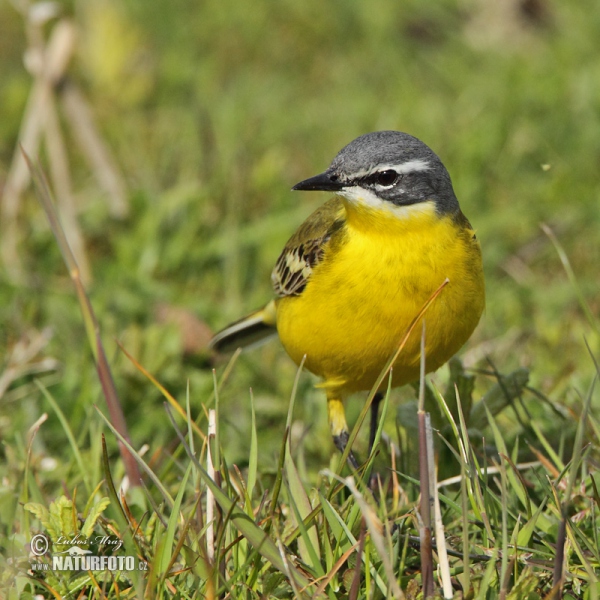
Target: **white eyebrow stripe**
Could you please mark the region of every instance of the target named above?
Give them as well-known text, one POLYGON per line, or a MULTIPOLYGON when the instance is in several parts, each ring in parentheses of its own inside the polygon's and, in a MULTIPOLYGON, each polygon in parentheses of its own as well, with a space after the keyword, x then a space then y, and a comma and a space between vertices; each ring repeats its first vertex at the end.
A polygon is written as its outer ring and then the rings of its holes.
POLYGON ((387 170, 393 170, 400 174, 430 170, 432 168, 429 162, 421 159, 416 159, 397 164, 380 164, 370 169, 365 169, 353 174, 353 178, 361 178, 370 174, 387 170))
POLYGON ((380 165, 375 171, 393 170, 399 173, 404 174, 412 172, 429 170, 431 167, 429 162, 421 159, 416 159, 407 162, 395 165, 380 165))

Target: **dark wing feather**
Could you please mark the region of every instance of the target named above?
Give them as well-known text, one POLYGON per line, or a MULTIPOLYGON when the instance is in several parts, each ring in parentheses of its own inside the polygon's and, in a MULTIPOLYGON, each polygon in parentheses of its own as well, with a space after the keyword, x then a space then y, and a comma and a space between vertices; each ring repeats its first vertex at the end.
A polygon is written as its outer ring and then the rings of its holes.
POLYGON ((345 212, 342 201, 338 198, 332 198, 308 217, 287 243, 277 261, 271 277, 274 290, 277 296, 282 297, 300 295, 305 288, 315 267, 322 261, 332 237, 341 230, 344 224, 345 212))

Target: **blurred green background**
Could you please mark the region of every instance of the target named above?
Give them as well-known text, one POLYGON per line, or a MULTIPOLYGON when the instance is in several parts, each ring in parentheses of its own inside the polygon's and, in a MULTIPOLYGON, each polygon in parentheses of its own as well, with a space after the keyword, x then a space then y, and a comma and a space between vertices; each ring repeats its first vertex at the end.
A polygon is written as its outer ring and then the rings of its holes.
MULTIPOLYGON (((476 229, 483 248, 488 294, 486 314, 463 354, 468 365, 488 368, 486 354, 502 373, 523 365, 531 370, 531 384, 558 404, 577 405, 595 373, 583 336, 598 355, 600 344, 540 222, 550 225, 569 256, 582 293, 597 321, 600 308, 598 265, 600 254, 600 5, 593 0, 568 3, 555 0, 459 1, 233 1, 90 0, 58 3, 60 15, 72 18, 78 29, 77 47, 68 75, 83 90, 100 131, 127 183, 129 215, 121 220, 110 216, 106 200, 62 116, 79 219, 93 276, 89 288, 136 447, 149 442, 153 451, 174 437, 165 419, 161 395, 126 359, 115 344, 116 338, 183 403, 188 380, 195 414, 210 400, 214 382, 208 361, 190 347, 201 347, 203 323, 215 330, 270 299, 270 271, 285 241, 302 221, 327 196, 290 193, 293 184, 324 169, 340 148, 358 135, 378 129, 400 129, 421 138, 439 154, 449 170, 462 208, 476 229)), ((96 418, 91 405, 104 406, 73 288, 43 213, 30 189, 22 199, 17 220, 21 279, 9 278, 5 263, 0 268, 0 378, 16 359, 21 369, 0 398, 0 436, 20 448, 27 428, 49 407, 31 380, 40 376, 69 417, 72 428, 83 436, 96 418), (50 326, 51 340, 24 363, 14 351, 50 326)), ((222 442, 230 462, 245 463, 249 441, 249 387, 253 387, 265 464, 275 464, 296 369, 276 342, 241 357, 221 393, 222 442)), ((27 47, 26 2, 0 2, 0 187, 5 185, 32 80, 22 61, 27 47)), ((309 375, 302 376, 294 432, 318 470, 331 452, 323 398, 309 375)), ((41 454, 67 457, 69 451, 56 417, 52 413, 35 441, 41 454)), ((563 424, 549 408, 530 395, 525 404, 555 441, 563 424)), ((508 414, 506 427, 513 435, 520 430, 508 414)), ((54 18, 42 28, 47 37, 56 22, 54 18)), ((353 402, 349 412, 355 415, 361 402, 353 402)))

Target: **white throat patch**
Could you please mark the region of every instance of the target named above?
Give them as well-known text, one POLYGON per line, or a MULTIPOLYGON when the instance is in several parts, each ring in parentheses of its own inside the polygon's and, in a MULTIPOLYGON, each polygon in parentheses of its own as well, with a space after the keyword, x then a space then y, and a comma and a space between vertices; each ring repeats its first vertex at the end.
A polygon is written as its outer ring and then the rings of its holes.
POLYGON ((359 186, 354 186, 341 190, 338 194, 356 205, 362 204, 374 209, 383 211, 400 219, 408 219, 418 215, 433 214, 435 211, 435 202, 431 200, 408 205, 396 205, 391 202, 387 201, 381 199, 371 191, 359 186))

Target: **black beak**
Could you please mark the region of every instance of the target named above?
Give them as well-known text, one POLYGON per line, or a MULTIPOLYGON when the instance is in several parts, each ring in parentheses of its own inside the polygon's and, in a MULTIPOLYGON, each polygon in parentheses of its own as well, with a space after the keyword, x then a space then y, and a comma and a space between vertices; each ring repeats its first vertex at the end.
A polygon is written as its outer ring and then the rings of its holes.
POLYGON ((293 187, 292 190, 297 191, 333 191, 333 192, 342 190, 344 186, 339 180, 337 176, 325 172, 300 182, 293 187))

